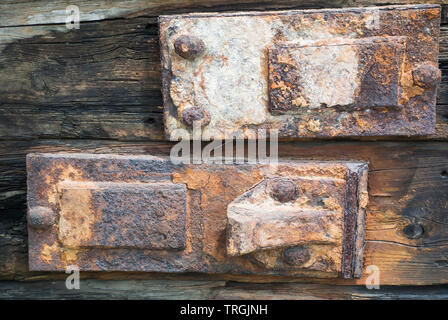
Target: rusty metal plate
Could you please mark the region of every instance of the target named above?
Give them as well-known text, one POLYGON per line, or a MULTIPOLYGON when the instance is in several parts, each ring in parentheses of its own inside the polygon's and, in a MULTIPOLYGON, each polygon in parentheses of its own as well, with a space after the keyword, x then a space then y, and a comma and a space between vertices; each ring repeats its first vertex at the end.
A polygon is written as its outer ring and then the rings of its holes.
POLYGON ((437 63, 440 16, 440 5, 411 5, 405 6, 272 12, 200 13, 159 17, 161 47, 163 88, 165 112, 165 130, 169 139, 192 138, 192 125, 196 120, 202 131, 201 140, 232 138, 257 138, 260 129, 282 137, 333 137, 426 135, 434 132, 436 88, 441 76, 437 63))
POLYGON ((228 252, 232 255, 242 255, 262 249, 266 249, 278 247, 286 247, 311 243, 329 244, 338 246, 342 249, 343 211, 345 196, 345 180, 339 179, 323 179, 315 180, 310 178, 284 179, 269 179, 263 181, 228 205, 228 216, 230 228, 228 235, 228 252), (275 195, 281 187, 281 195, 291 194, 291 198, 279 205, 275 195), (333 195, 330 201, 329 194, 333 195))
POLYGON ((181 185, 169 183, 134 183, 96 182, 85 181, 81 182, 62 182, 57 187, 60 199, 59 240, 64 247, 92 247, 115 248, 127 247, 132 248, 165 249, 183 249, 185 245, 185 230, 186 190, 185 185, 181 185))
POLYGON ((362 269, 364 214, 367 203, 367 163, 352 162, 287 161, 276 164, 172 164, 169 159, 149 156, 63 154, 32 154, 27 156, 28 187, 29 264, 31 270, 58 271, 75 264, 82 270, 101 271, 188 272, 262 274, 345 278, 360 277, 362 269))

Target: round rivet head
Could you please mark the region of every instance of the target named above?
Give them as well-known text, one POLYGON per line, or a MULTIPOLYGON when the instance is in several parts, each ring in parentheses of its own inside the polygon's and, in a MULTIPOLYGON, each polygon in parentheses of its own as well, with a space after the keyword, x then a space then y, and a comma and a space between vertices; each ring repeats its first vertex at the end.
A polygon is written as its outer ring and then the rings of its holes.
POLYGON ((28 221, 29 225, 35 228, 46 228, 51 226, 55 224, 56 220, 55 215, 54 215, 52 210, 48 208, 44 207, 34 207, 29 209, 28 214, 28 221))
POLYGON ((285 178, 283 179, 279 179, 273 182, 271 188, 272 192, 271 194, 274 199, 278 201, 283 203, 295 200, 298 196, 298 189, 295 183, 290 179, 285 178))
POLYGON ((413 77, 414 84, 423 88, 432 88, 438 85, 441 79, 441 72, 438 67, 430 63, 423 63, 415 68, 412 73, 413 77))
POLYGON ((204 42, 200 39, 194 36, 188 35, 181 35, 175 40, 174 45, 175 52, 180 56, 185 59, 192 60, 199 56, 203 52, 205 47, 204 42))
POLYGON ((300 246, 296 246, 298 247, 287 248, 289 249, 284 250, 282 254, 282 258, 284 262, 285 263, 291 266, 299 266, 304 264, 309 261, 309 260, 311 256, 309 251, 306 247, 300 246))
POLYGON ((189 126, 193 127, 194 123, 198 123, 201 127, 203 127, 209 124, 210 120, 210 116, 208 112, 203 108, 198 106, 194 106, 192 107, 186 108, 181 114, 181 121, 188 126, 189 126))

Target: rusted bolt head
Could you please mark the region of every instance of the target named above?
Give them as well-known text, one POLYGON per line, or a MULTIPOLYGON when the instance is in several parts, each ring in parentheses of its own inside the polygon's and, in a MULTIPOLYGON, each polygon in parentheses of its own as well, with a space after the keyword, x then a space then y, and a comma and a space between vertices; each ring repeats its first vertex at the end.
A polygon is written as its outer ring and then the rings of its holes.
POLYGON ((429 63, 425 63, 420 65, 416 68, 412 72, 414 84, 423 88, 432 88, 438 85, 441 79, 441 72, 438 67, 429 63))
POLYGON ((283 251, 282 255, 283 261, 287 264, 291 266, 298 266, 302 265, 308 261, 310 261, 309 260, 311 256, 309 250, 305 247, 301 246, 297 246, 295 247, 289 248, 283 251))
POLYGON ((29 209, 28 214, 28 221, 29 225, 35 228, 44 228, 49 227, 55 224, 56 220, 56 218, 51 209, 44 207, 34 207, 29 209))
POLYGON ((192 106, 194 107, 186 108, 181 114, 181 121, 185 124, 189 126, 194 126, 192 125, 196 122, 202 127, 203 127, 209 124, 210 120, 210 116, 208 112, 203 108, 198 106, 192 106))
POLYGON ((174 45, 175 52, 180 56, 185 59, 192 60, 199 56, 203 52, 205 47, 204 42, 200 39, 194 36, 188 35, 181 35, 175 40, 174 45))
POLYGON ((290 179, 284 178, 285 179, 281 179, 275 180, 272 184, 272 197, 276 200, 283 203, 295 200, 298 196, 298 189, 295 183, 290 179))

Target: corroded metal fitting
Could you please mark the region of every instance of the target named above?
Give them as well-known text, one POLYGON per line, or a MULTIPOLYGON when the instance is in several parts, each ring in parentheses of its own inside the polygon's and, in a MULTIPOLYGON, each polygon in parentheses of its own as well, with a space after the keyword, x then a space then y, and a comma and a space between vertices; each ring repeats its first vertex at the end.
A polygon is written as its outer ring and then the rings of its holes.
POLYGON ((430 63, 424 63, 415 68, 412 73, 413 77, 414 84, 423 88, 432 88, 438 85, 441 79, 441 73, 440 69, 436 66, 430 63))
POLYGON ((194 106, 184 110, 181 114, 181 118, 180 120, 185 124, 192 127, 195 122, 199 123, 202 128, 210 123, 210 116, 208 112, 203 108, 198 106, 194 106))
POLYGON ((181 35, 175 40, 174 45, 175 52, 180 56, 185 59, 192 60, 199 56, 203 52, 205 47, 204 42, 200 39, 194 36, 186 35, 181 35))
POLYGON ((272 183, 272 192, 271 194, 274 199, 278 201, 283 203, 295 200, 298 196, 298 189, 296 185, 292 180, 288 179, 279 179, 272 183))
POLYGON ((52 210, 48 208, 44 207, 33 207, 35 208, 30 208, 28 212, 28 224, 35 228, 46 228, 51 226, 55 224, 56 220, 55 215, 54 215, 52 210))
POLYGON ((291 266, 298 266, 302 265, 308 261, 310 261, 309 260, 311 256, 309 251, 306 247, 300 246, 295 247, 289 248, 283 251, 282 256, 283 261, 287 264, 291 266))

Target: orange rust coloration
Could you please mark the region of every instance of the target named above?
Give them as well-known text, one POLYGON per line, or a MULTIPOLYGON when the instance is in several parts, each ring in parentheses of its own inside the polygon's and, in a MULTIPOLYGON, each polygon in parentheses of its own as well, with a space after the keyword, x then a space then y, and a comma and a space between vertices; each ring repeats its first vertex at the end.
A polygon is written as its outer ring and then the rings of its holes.
POLYGON ((208 111, 211 120, 202 129, 201 140, 223 139, 241 133, 243 138, 256 138, 256 129, 266 129, 268 134, 275 130, 280 138, 354 137, 427 135, 434 133, 436 85, 416 84, 412 75, 420 64, 437 64, 440 17, 440 5, 409 5, 403 6, 293 11, 216 13, 163 16, 159 18, 163 75, 163 88, 165 115, 165 128, 168 138, 177 140, 176 129, 184 129, 186 137, 192 138, 191 128, 186 128, 179 116, 187 106, 198 106, 208 111), (205 46, 204 54, 195 61, 186 61, 173 54, 172 41, 179 35, 171 30, 185 30, 203 41, 205 46), (220 33, 219 39, 210 35, 220 33))
POLYGON ((29 224, 29 261, 31 270, 63 270, 67 265, 76 264, 82 270, 171 272, 243 273, 324 277, 358 278, 362 262, 363 222, 357 222, 359 217, 363 217, 367 203, 366 164, 353 162, 332 162, 292 161, 275 164, 221 164, 175 165, 167 159, 148 156, 131 156, 88 154, 35 154, 27 156, 28 178, 28 204, 31 211, 38 209, 55 215, 55 223, 40 224, 38 228, 29 224), (272 182, 289 181, 286 187, 272 182), (298 256, 299 252, 306 253, 306 259, 298 256))

